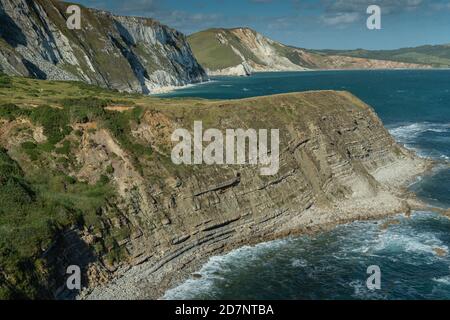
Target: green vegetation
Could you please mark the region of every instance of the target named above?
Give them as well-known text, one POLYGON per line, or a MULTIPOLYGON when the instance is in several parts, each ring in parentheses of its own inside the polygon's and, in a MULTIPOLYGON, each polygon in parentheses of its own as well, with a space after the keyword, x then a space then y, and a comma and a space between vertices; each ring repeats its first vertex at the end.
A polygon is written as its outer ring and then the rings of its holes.
MULTIPOLYGON (((133 95, 124 95, 79 83, 38 81, 30 79, 2 76, 0 80, 2 84, 8 84, 0 87, 0 120, 11 121, 25 119, 36 125, 41 126, 47 141, 42 143, 31 140, 25 140, 13 148, 16 160, 12 159, 10 150, 0 148, 0 299, 17 298, 50 298, 50 285, 53 266, 47 264, 41 257, 42 253, 52 245, 63 231, 75 226, 88 228, 94 232, 101 233, 106 217, 99 215, 99 211, 115 193, 109 177, 115 170, 110 165, 95 185, 79 181, 64 170, 73 159, 72 153, 83 133, 73 129, 74 124, 96 123, 100 126, 108 129, 115 135, 118 142, 136 158, 149 153, 148 148, 135 142, 131 137, 131 123, 138 123, 143 113, 142 108, 137 106, 123 112, 110 111, 105 108, 110 105, 133 106, 133 95), (31 165, 39 161, 38 167, 31 165)), ((106 234, 92 249, 98 254, 107 254, 107 259, 111 262, 121 258, 123 254, 115 239, 129 233, 128 229, 121 230, 118 234, 106 234)), ((24 134, 30 136, 29 129, 17 129, 24 134)))
POLYGON ((232 50, 231 46, 222 44, 216 37, 216 29, 204 31, 194 34, 188 38, 189 43, 197 59, 201 65, 211 70, 215 70, 222 69, 240 64, 243 60, 232 50))
MULTIPOLYGON (((64 175, 56 175, 48 176, 43 173, 33 177, 26 178, 24 173, 17 163, 12 160, 5 149, 0 149, 0 299, 9 298, 29 298, 46 296, 44 276, 36 266, 40 252, 50 246, 60 231, 72 225, 82 225, 86 216, 95 217, 96 210, 112 192, 106 185, 89 186, 64 175)), ((22 146, 28 150, 34 150, 37 146, 27 143, 22 146)))
POLYGON ((0 88, 11 88, 11 78, 7 76, 0 72, 0 88))

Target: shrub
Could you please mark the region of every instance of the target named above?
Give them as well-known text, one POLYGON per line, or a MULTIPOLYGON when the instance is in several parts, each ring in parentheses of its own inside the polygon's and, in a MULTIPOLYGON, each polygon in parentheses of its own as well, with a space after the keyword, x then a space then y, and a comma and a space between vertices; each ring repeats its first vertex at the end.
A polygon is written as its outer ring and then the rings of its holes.
POLYGON ((12 86, 12 81, 10 77, 0 73, 0 88, 11 88, 12 86))
POLYGON ((69 121, 67 113, 63 110, 53 108, 49 106, 41 106, 32 110, 30 117, 34 122, 38 123, 44 127, 44 133, 47 137, 49 143, 54 144, 58 143, 60 141, 68 134, 73 130, 69 125, 69 121))
POLYGON ((4 105, 0 105, 0 118, 6 119, 11 121, 21 116, 26 116, 30 114, 30 111, 26 109, 19 108, 17 105, 13 104, 2 104, 4 105))
POLYGON ((70 141, 67 140, 63 142, 62 147, 56 149, 55 152, 59 154, 68 155, 70 154, 71 150, 71 145, 70 141))

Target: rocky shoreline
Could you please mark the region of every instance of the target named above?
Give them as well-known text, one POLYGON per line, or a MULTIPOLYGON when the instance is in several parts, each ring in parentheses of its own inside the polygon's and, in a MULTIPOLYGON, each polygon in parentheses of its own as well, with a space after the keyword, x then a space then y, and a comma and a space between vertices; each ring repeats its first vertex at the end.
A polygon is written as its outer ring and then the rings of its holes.
POLYGON ((356 221, 371 220, 376 220, 402 213, 409 216, 412 210, 426 209, 439 212, 416 199, 414 195, 407 191, 406 186, 413 182, 417 177, 427 173, 434 165, 433 161, 416 157, 402 162, 397 162, 378 169, 371 174, 379 181, 383 181, 385 189, 374 196, 363 199, 350 199, 333 204, 332 208, 311 207, 302 212, 295 213, 280 223, 272 234, 265 234, 259 237, 239 239, 220 248, 210 255, 199 255, 193 250, 189 250, 184 254, 183 261, 173 260, 156 268, 154 264, 150 262, 128 269, 124 269, 118 277, 106 286, 83 292, 78 299, 98 300, 161 299, 166 291, 182 283, 198 271, 211 256, 224 254, 245 245, 255 245, 259 243, 290 237, 326 231, 340 225, 356 221))

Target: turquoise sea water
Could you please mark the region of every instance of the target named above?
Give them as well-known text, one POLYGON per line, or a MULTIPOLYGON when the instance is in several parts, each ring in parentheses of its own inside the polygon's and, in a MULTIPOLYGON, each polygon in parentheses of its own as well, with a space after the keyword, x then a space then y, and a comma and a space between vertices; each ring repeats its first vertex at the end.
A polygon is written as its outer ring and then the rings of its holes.
MULTIPOLYGON (((385 221, 371 222, 355 222, 315 236, 302 237, 271 242, 236 250, 224 256, 214 257, 199 271, 201 278, 191 279, 166 293, 166 299, 450 299, 450 255, 440 255, 438 249, 450 252, 450 220, 433 213, 417 212, 409 219, 396 217, 400 223, 391 226, 386 230, 380 227, 385 221), (366 270, 369 265, 380 265, 382 276, 382 290, 370 291, 365 285, 367 277, 366 270)), ((329 89, 350 91, 373 107, 397 141, 414 150, 421 155, 441 161, 432 174, 422 178, 410 188, 421 198, 434 205, 444 208, 450 208, 450 169, 448 165, 450 154, 450 70, 398 71, 339 71, 288 73, 263 73, 247 78, 229 77, 215 78, 212 82, 176 91, 164 96, 173 97, 195 97, 219 99, 232 99, 299 91, 329 89)))

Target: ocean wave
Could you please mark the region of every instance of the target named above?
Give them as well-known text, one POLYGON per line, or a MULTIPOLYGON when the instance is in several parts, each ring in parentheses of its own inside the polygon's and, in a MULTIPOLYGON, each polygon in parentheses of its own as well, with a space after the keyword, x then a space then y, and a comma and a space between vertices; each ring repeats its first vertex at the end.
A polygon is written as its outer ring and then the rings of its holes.
POLYGON ((440 284, 442 284, 450 286, 450 276, 446 276, 438 278, 433 278, 432 280, 440 284))
MULTIPOLYGON (((403 253, 404 252, 428 254, 434 258, 439 256, 437 250, 440 249, 448 252, 448 247, 439 239, 434 234, 425 232, 420 234, 414 233, 414 230, 411 230, 411 234, 399 233, 396 231, 384 233, 378 239, 377 243, 374 247, 374 251, 387 251, 403 253)), ((404 225, 403 229, 407 229, 404 225)))
POLYGON ((447 145, 450 140, 450 123, 443 123, 422 122, 418 123, 413 123, 394 126, 388 126, 388 130, 397 141, 420 156, 425 158, 449 160, 448 147, 444 150, 440 147, 436 148, 437 145, 447 145), (423 136, 428 133, 430 135, 423 136), (432 146, 436 146, 431 148, 428 146, 432 146))
POLYGON ((352 296, 357 299, 370 300, 382 300, 387 299, 386 295, 379 291, 372 291, 367 288, 367 284, 363 281, 359 280, 355 280, 349 283, 349 285, 353 288, 354 292, 353 292, 352 296))
POLYGON ((163 297, 164 300, 184 300, 195 299, 200 296, 205 294, 212 299, 216 294, 220 294, 220 288, 226 286, 230 275, 235 270, 241 270, 250 265, 261 264, 267 262, 263 255, 268 252, 275 251, 287 244, 292 239, 283 239, 259 244, 252 246, 245 246, 232 251, 227 254, 220 256, 212 256, 196 275, 199 277, 194 279, 189 279, 180 285, 167 291, 163 297))
POLYGON ((296 268, 303 268, 308 266, 308 262, 304 259, 292 259, 291 261, 291 265, 296 268))
POLYGON ((440 123, 424 122, 419 123, 415 123, 403 125, 398 126, 389 128, 389 132, 396 138, 403 142, 411 142, 420 135, 427 132, 444 133, 450 132, 450 123, 440 123))

